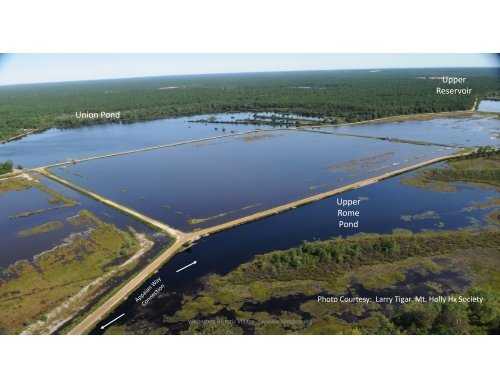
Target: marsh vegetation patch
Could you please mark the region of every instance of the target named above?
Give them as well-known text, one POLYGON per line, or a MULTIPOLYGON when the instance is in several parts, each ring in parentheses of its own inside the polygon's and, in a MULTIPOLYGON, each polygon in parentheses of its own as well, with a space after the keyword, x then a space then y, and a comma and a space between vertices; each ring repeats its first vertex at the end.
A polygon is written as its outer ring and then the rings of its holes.
POLYGON ((5 333, 20 333, 26 329, 31 333, 51 333, 50 326, 57 326, 56 321, 64 321, 78 312, 107 289, 106 281, 124 276, 135 266, 136 260, 125 267, 119 266, 131 258, 140 248, 140 242, 131 231, 121 230, 110 224, 101 221, 90 212, 83 210, 78 213, 78 218, 85 224, 93 227, 84 233, 74 234, 58 246, 38 255, 34 261, 19 261, 0 271, 0 330, 5 333), (78 294, 85 288, 85 292, 68 304, 68 299, 78 294), (59 313, 49 314, 57 309, 59 313))

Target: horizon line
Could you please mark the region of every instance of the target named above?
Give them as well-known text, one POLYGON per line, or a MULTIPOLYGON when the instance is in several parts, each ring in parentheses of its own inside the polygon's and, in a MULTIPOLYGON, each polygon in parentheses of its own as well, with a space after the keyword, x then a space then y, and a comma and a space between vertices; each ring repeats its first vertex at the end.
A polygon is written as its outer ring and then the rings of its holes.
POLYGON ((399 70, 422 70, 445 69, 500 69, 500 66, 468 66, 464 67, 460 66, 445 66, 443 67, 376 67, 356 68, 334 69, 315 69, 293 70, 277 70, 255 71, 216 72, 204 73, 172 74, 155 75, 147 76, 147 75, 110 78, 104 78, 82 79, 56 81, 24 83, 0 84, 0 87, 22 86, 51 85, 68 83, 89 82, 109 81, 128 80, 147 78, 178 77, 212 76, 221 75, 233 75, 256 74, 287 73, 314 72, 354 71, 399 70))

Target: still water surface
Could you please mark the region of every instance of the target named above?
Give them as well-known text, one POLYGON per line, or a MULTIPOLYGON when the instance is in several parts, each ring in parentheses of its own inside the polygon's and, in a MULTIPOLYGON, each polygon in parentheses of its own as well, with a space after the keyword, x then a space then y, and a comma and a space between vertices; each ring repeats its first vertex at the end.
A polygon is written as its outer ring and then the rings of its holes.
POLYGON ((321 128, 321 130, 327 130, 335 133, 354 134, 381 137, 397 138, 412 141, 421 141, 440 144, 469 147, 473 146, 500 145, 500 120, 494 117, 475 114, 470 117, 460 118, 447 118, 418 121, 412 121, 384 123, 360 125, 350 125, 326 128, 321 128))
MULTIPOLYGON (((209 115, 200 116, 173 118, 132 123, 117 123, 90 125, 69 129, 51 129, 40 133, 32 134, 15 141, 0 145, 0 160, 13 160, 16 165, 21 163, 24 167, 31 168, 66 161, 70 158, 80 159, 89 157, 202 138, 242 131, 270 128, 270 126, 237 124, 197 123, 189 121, 209 118, 209 115), (223 126, 227 131, 222 132, 223 126)), ((477 114, 471 118, 441 119, 422 121, 415 121, 335 127, 326 130, 342 133, 401 138, 408 140, 433 142, 441 144, 453 144, 466 146, 491 144, 493 139, 497 138, 500 131, 500 121, 490 117, 485 117, 477 114)), ((251 118, 251 113, 216 114, 216 120, 234 120, 251 118)))
MULTIPOLYGON (((223 124, 214 124, 189 122, 190 120, 205 119, 210 116, 199 116, 165 119, 131 123, 116 123, 91 125, 68 129, 52 129, 39 133, 32 134, 15 141, 0 145, 0 160, 13 160, 16 164, 21 164, 26 168, 38 167, 66 161, 70 158, 80 159, 95 156, 173 143, 225 134, 229 134, 231 130, 236 131, 248 131, 258 127, 254 125, 236 124, 226 125, 226 131, 222 132, 223 124)), ((248 113, 234 113, 236 114, 216 115, 217 119, 224 119, 248 117, 248 113)), ((259 125, 258 128, 268 128, 271 126, 259 125)))
POLYGON ((489 112, 495 112, 500 113, 500 101, 490 100, 484 100, 480 102, 478 107, 478 111, 489 112))

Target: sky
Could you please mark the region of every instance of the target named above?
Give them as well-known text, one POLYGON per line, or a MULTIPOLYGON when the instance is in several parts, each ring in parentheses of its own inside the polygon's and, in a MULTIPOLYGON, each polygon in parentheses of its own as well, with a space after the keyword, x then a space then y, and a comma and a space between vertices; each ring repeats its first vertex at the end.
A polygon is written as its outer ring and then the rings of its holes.
POLYGON ((0 85, 54 82, 170 75, 251 72, 310 70, 362 69, 393 68, 456 67, 499 67, 499 57, 492 54, 0 54, 0 85))

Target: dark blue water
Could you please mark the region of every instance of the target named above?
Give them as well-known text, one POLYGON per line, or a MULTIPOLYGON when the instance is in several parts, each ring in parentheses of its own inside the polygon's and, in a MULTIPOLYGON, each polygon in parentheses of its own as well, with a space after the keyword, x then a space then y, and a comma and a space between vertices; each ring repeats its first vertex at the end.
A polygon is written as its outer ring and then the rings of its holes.
POLYGON ((457 149, 438 146, 426 146, 346 136, 287 130, 279 130, 160 149, 51 168, 52 172, 72 182, 182 230, 190 230, 209 227, 297 200, 440 156, 453 153, 457 149))
MULTIPOLYGON (((475 203, 483 203, 497 195, 496 190, 471 185, 457 184, 458 192, 440 192, 401 185, 397 177, 339 195, 345 199, 369 198, 360 202, 359 229, 342 229, 338 227, 337 205, 337 197, 333 197, 250 223, 204 238, 189 250, 176 255, 159 270, 151 279, 160 277, 165 287, 159 295, 146 306, 142 306, 134 300, 148 285, 143 285, 109 316, 105 320, 110 321, 125 312, 125 315, 115 324, 137 324, 151 328, 162 326, 162 320, 167 315, 172 315, 179 306, 180 295, 194 293, 201 287, 200 280, 209 273, 225 274, 251 259, 256 255, 282 249, 287 249, 298 245, 305 240, 324 239, 355 234, 360 232, 373 233, 390 233, 396 228, 403 228, 415 232, 425 229, 439 230, 443 229, 452 230, 470 226, 472 216, 483 226, 489 225, 482 217, 493 209, 469 209, 475 203), (401 220, 401 214, 421 214, 428 211, 435 211, 440 218, 408 221, 401 220), (175 271, 195 260, 199 263, 179 273, 175 271)), ((93 333, 98 334, 103 333, 102 329, 96 328, 93 333)), ((413 172, 404 175, 410 176, 413 172)))

